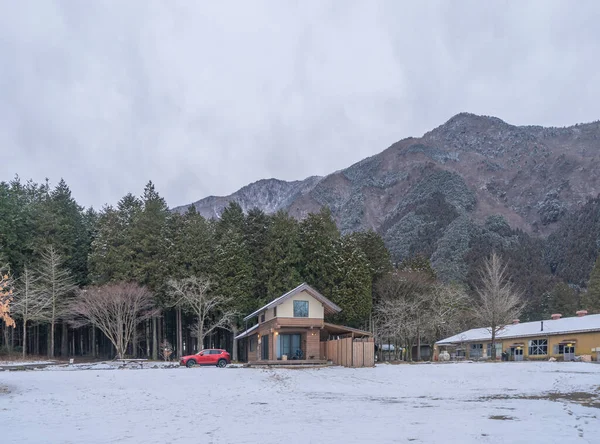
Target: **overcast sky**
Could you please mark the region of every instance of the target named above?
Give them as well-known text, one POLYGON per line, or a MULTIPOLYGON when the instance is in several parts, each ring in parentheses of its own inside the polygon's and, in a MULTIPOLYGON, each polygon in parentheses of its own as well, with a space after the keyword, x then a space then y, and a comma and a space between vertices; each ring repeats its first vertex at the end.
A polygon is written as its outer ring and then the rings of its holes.
POLYGON ((15 174, 41 182, 47 176, 54 185, 63 176, 81 205, 100 207, 105 203, 115 204, 128 191, 139 195, 150 178, 171 206, 182 205, 210 195, 226 195, 251 182, 270 177, 291 180, 330 173, 381 151, 400 138, 419 136, 461 111, 497 116, 510 123, 563 126, 600 119, 600 1, 413 1, 219 1, 129 0, 100 1, 0 0, 0 180, 10 180, 15 174))

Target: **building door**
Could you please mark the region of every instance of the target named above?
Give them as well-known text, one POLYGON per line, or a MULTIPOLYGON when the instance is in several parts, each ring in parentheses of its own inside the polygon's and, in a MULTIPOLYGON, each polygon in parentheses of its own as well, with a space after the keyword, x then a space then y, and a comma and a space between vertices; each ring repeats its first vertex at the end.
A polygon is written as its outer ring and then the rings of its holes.
POLYGON ((261 359, 264 360, 268 360, 269 358, 269 335, 264 335, 261 339, 261 359))
POLYGON ((513 356, 513 360, 516 361, 523 361, 523 348, 516 347, 512 347, 511 350, 511 355, 513 356))
POLYGON ((563 349, 563 355, 564 361, 573 361, 575 358, 575 348, 576 347, 572 346, 565 345, 563 349))
POLYGON ((279 334, 279 340, 277 358, 281 359, 283 355, 287 355, 287 359, 297 359, 302 356, 301 343, 301 334, 279 334))

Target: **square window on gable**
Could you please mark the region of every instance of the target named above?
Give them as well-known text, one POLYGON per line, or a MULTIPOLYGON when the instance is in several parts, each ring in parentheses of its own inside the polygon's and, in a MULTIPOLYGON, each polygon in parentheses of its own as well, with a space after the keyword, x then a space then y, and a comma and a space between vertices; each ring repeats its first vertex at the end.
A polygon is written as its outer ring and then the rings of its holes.
POLYGON ((296 300, 295 299, 293 307, 294 317, 308 317, 309 310, 308 309, 308 301, 304 301, 296 300))

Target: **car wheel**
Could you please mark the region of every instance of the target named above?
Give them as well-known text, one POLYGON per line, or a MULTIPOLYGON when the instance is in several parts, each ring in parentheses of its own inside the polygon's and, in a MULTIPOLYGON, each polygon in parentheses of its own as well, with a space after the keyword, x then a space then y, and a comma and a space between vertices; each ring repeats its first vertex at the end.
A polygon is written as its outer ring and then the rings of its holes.
POLYGON ((195 366, 197 364, 195 360, 193 359, 191 359, 187 361, 186 366, 186 367, 191 368, 195 366))
POLYGON ((226 367, 227 363, 228 362, 224 359, 220 359, 217 364, 218 367, 222 368, 226 367))

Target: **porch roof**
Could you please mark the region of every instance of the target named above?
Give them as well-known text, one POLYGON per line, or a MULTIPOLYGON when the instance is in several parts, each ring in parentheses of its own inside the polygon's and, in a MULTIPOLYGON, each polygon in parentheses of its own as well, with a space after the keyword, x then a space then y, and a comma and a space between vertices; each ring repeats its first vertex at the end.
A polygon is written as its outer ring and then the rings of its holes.
POLYGON ((324 329, 330 332, 328 333, 341 335, 342 334, 348 334, 353 333, 359 337, 369 337, 374 335, 370 332, 350 327, 344 326, 328 323, 324 323, 324 329))
POLYGON ((259 324, 257 324, 253 326, 236 336, 235 339, 240 339, 249 336, 258 328, 259 324))

